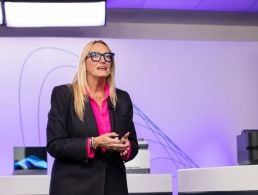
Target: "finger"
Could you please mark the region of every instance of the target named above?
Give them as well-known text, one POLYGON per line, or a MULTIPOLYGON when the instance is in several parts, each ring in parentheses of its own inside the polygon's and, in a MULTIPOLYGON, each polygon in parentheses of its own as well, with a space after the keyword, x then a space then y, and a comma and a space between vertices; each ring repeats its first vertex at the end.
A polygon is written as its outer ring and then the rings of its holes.
POLYGON ((128 139, 128 138, 130 134, 130 132, 127 132, 127 133, 123 135, 122 139, 128 139))
POLYGON ((121 156, 125 156, 128 152, 128 150, 123 150, 125 151, 121 151, 120 154, 121 156))
POLYGON ((129 148, 130 144, 130 141, 127 140, 123 142, 124 146, 127 148, 129 148))
POLYGON ((128 149, 128 146, 123 144, 112 144, 110 147, 114 150, 120 151, 124 151, 124 150, 128 149))
POLYGON ((106 133, 105 135, 111 138, 118 137, 119 135, 118 134, 114 132, 109 132, 111 133, 106 133))

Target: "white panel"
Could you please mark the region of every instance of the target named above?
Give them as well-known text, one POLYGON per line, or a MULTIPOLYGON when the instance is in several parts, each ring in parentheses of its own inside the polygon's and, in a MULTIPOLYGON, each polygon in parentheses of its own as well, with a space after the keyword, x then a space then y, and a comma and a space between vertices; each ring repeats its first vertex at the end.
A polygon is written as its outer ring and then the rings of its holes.
POLYGON ((153 193, 172 192, 172 175, 170 174, 127 174, 127 180, 129 193, 153 193))
MULTIPOLYGON (((50 175, 25 175, 23 176, 0 176, 0 195, 47 195, 49 191, 50 175)), ((172 174, 127 174, 128 189, 130 193, 146 193, 153 192, 151 193, 161 192, 159 193, 168 192, 172 192, 172 174)))
POLYGON ((0 182, 1 180, 0 187, 0 195, 47 195, 49 191, 49 185, 50 181, 49 176, 43 175, 36 175, 32 176, 28 175, 22 175, 18 176, 12 176, 0 177, 0 182))
POLYGON ((258 190, 258 174, 254 174, 258 172, 258 165, 252 165, 248 166, 232 166, 220 167, 206 168, 194 169, 178 170, 178 192, 193 192, 216 191, 231 191, 254 190, 258 190))
POLYGON ((140 149, 137 155, 134 159, 130 161, 125 164, 128 169, 136 169, 134 170, 141 169, 150 169, 150 151, 146 149, 144 150, 140 149))
POLYGON ((105 25, 105 2, 89 3, 37 3, 5 2, 6 14, 7 27, 50 27, 81 26, 100 26, 105 25))

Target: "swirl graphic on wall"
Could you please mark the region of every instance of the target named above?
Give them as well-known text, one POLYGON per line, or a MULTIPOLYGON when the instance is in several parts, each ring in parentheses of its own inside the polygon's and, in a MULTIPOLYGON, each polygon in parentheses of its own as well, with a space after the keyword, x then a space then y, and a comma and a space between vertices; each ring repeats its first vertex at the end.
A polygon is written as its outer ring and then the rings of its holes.
MULTIPOLYGON (((19 77, 18 96, 18 105, 20 132, 23 146, 34 145, 41 146, 46 144, 46 130, 47 116, 50 106, 50 96, 53 87, 57 85, 71 82, 76 66, 77 68, 78 55, 70 51, 61 48, 53 47, 43 47, 32 50, 22 63, 19 77)), ((134 120, 137 132, 145 136, 141 137, 149 143, 149 145, 151 156, 151 166, 154 165, 154 172, 159 172, 159 170, 164 169, 164 164, 166 164, 164 172, 170 172, 174 173, 177 169, 182 168, 199 167, 196 163, 173 142, 155 123, 144 114, 139 107, 134 104, 133 106, 134 112, 134 120)))

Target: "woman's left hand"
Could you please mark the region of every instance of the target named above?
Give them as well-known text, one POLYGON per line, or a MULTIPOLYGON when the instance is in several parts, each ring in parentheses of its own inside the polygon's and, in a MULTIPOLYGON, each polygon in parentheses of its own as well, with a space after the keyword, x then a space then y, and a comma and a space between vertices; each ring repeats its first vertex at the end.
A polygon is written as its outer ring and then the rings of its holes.
POLYGON ((126 146, 125 149, 120 151, 120 155, 123 156, 124 156, 128 153, 130 145, 130 142, 128 138, 130 134, 130 132, 128 132, 120 139, 120 143, 126 146))

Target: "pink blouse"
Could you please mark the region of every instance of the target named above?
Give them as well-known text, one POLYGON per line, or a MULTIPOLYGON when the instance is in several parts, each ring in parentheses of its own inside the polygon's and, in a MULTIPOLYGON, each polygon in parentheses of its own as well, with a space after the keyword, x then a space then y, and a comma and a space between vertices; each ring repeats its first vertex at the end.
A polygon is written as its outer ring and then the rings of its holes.
MULTIPOLYGON (((91 105, 96 121, 98 129, 99 135, 105 134, 106 133, 111 132, 111 124, 109 114, 108 104, 109 90, 109 86, 106 84, 104 88, 104 91, 105 97, 102 103, 102 107, 100 109, 97 103, 92 97, 89 93, 89 101, 91 105)), ((87 149, 88 157, 90 158, 94 158, 95 153, 93 152, 95 151, 91 150, 91 141, 89 137, 87 140, 87 149)), ((123 156, 124 161, 125 160, 129 158, 130 151, 130 147, 129 150, 126 156, 123 156)), ((106 152, 105 148, 102 148, 103 153, 106 152)))

